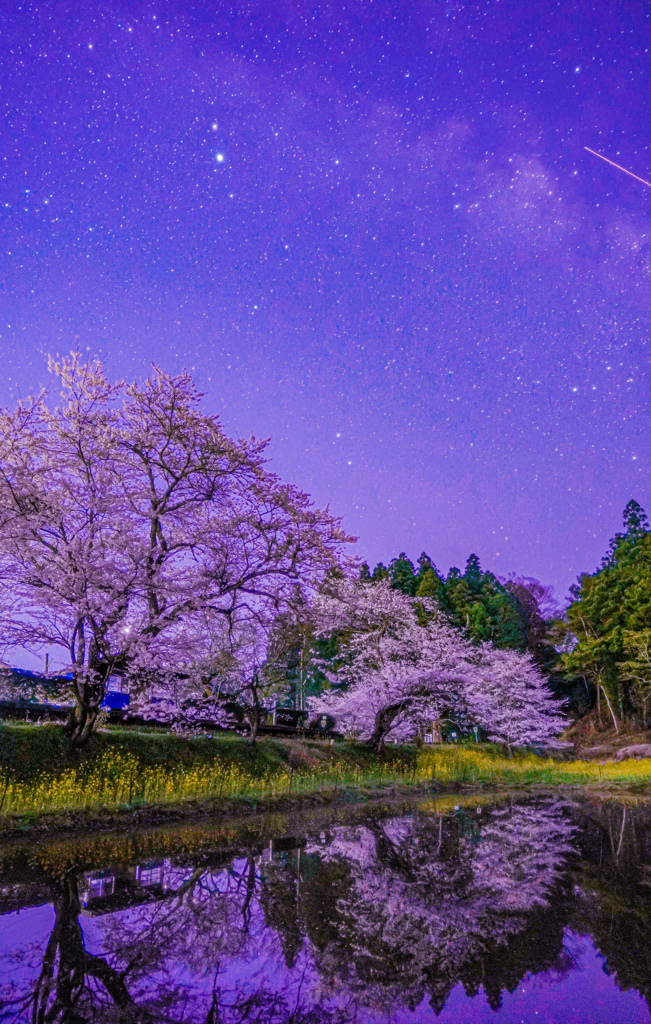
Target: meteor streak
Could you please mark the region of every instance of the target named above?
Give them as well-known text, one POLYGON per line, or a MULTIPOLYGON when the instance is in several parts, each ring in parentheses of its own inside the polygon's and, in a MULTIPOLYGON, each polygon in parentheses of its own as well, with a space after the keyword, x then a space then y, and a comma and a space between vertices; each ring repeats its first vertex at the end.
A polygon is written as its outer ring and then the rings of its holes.
POLYGON ((651 182, 645 180, 625 168, 599 153, 586 146, 583 147, 590 153, 598 157, 614 167, 622 171, 628 175, 639 181, 651 189, 651 182))

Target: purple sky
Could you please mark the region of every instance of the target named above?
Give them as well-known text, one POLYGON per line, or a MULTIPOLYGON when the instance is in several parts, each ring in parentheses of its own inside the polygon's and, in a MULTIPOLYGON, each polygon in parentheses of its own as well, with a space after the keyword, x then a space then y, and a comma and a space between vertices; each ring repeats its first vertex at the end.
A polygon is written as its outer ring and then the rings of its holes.
POLYGON ((88 346, 114 377, 145 375, 153 359, 172 372, 190 366, 228 432, 272 437, 272 467, 341 515, 371 564, 405 550, 414 560, 424 548, 444 571, 476 552, 485 568, 531 574, 555 585, 561 599, 578 572, 596 568, 631 496, 649 507, 648 351, 651 302, 651 190, 584 151, 586 145, 651 180, 651 8, 641 0, 531 4, 516 0, 353 0, 345 3, 260 0, 255 3, 76 3, 53 0, 0 10, 1 185, 0 404, 8 405, 46 380, 43 353, 88 346))

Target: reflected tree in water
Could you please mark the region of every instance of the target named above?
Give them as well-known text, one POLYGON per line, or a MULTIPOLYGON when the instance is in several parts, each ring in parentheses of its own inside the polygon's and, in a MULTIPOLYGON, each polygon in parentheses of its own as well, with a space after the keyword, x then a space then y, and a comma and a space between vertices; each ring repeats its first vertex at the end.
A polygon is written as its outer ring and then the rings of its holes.
MULTIPOLYGON (((415 1008, 428 993, 433 1007, 440 1010, 452 988, 466 976, 470 988, 476 990, 475 965, 492 965, 479 976, 488 992, 496 976, 493 961, 507 962, 513 940, 522 936, 532 924, 534 911, 548 908, 551 892, 560 885, 565 859, 570 852, 573 827, 559 806, 537 807, 524 805, 493 813, 479 825, 452 818, 425 816, 388 820, 355 829, 337 828, 319 854, 327 862, 346 863, 352 883, 346 895, 338 901, 340 940, 325 949, 320 968, 337 977, 371 1005, 403 1004, 415 1008)), ((556 929, 557 942, 549 963, 556 961, 561 947, 561 933, 556 929)), ((499 1002, 500 985, 492 1002, 499 1002)))
POLYGON ((606 960, 608 970, 616 979, 618 987, 623 990, 636 989, 651 1004, 651 968, 649 951, 651 947, 651 810, 648 805, 632 806, 613 801, 587 805, 582 816, 580 841, 581 855, 572 872, 575 899, 572 925, 575 931, 589 935, 597 948, 606 960))
MULTIPOLYGON (((81 923, 80 872, 72 867, 61 880, 51 880, 56 919, 43 953, 39 974, 27 993, 20 994, 5 987, 1 994, 2 1019, 44 1024, 48 1022, 117 1021, 160 1022, 200 1021, 212 1024, 244 1021, 286 1024, 337 1024, 344 1019, 303 1005, 296 995, 267 991, 262 977, 249 993, 224 989, 218 985, 220 962, 236 958, 274 957, 277 953, 277 938, 265 927, 254 899, 258 878, 255 860, 251 854, 215 871, 203 864, 193 869, 179 865, 172 873, 171 886, 163 899, 99 919, 103 956, 87 951, 81 923), (191 990, 196 976, 213 980, 198 999, 191 990)), ((27 967, 35 949, 21 950, 20 960, 27 967)))
POLYGON ((78 872, 70 868, 60 881, 54 881, 52 885, 55 914, 55 923, 44 952, 40 972, 32 989, 25 995, 12 998, 9 993, 3 993, 4 1019, 30 1020, 37 1024, 52 1021, 83 1021, 91 1018, 85 1014, 103 1013, 107 1021, 110 1010, 114 1019, 139 1020, 139 1013, 125 983, 125 974, 109 964, 105 957, 91 954, 85 948, 79 917, 81 907, 78 872))

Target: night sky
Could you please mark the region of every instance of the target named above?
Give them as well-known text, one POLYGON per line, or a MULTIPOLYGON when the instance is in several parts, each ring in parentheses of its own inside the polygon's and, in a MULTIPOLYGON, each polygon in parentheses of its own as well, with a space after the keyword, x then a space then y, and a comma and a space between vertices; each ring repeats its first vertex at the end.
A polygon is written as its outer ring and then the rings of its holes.
POLYGON ((575 2, 368 0, 320 4, 295 0, 242 3, 51 3, 1 5, 0 18, 1 185, 0 404, 9 405, 47 381, 44 354, 87 348, 102 358, 111 378, 145 376, 154 360, 172 373, 188 366, 229 433, 271 437, 271 467, 341 516, 370 564, 405 551, 415 560, 424 548, 444 572, 476 551, 484 568, 535 576, 554 585, 561 600, 579 572, 595 570, 631 496, 649 508, 649 329, 651 318, 651 189, 584 151, 586 145, 651 181, 651 4, 575 2))

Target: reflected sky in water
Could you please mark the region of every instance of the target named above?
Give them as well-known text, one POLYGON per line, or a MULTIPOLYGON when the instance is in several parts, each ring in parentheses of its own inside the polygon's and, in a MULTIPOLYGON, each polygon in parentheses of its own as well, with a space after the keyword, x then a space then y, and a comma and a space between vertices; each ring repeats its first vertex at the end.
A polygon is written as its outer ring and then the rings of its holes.
POLYGON ((112 1021, 298 1024, 453 1022, 651 1022, 651 807, 642 802, 562 801, 548 797, 496 800, 473 797, 379 807, 340 808, 301 819, 274 818, 153 833, 13 847, 0 851, 0 1021, 112 1021))

